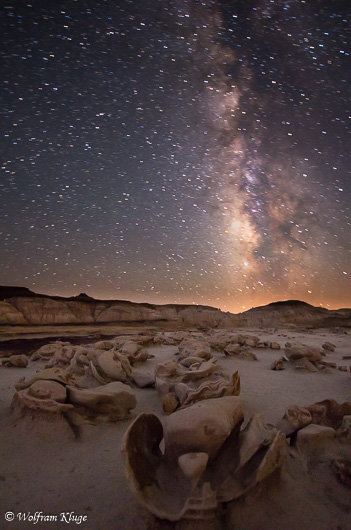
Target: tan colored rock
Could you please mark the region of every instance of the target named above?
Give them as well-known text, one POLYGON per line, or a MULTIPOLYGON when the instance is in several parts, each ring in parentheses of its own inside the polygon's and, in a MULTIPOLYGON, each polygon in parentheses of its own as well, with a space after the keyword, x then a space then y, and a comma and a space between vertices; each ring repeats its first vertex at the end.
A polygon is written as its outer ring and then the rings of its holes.
POLYGON ((179 364, 180 364, 188 368, 193 365, 195 365, 203 362, 203 360, 201 357, 197 357, 191 356, 193 357, 188 357, 179 360, 179 364))
POLYGON ((271 369, 274 370, 278 371, 283 370, 285 369, 284 360, 284 358, 283 357, 279 358, 279 359, 274 361, 271 365, 271 369))
POLYGON ((339 371, 342 371, 347 372, 348 371, 348 367, 345 365, 339 365, 338 368, 339 371))
POLYGON ((258 359, 256 355, 252 352, 248 350, 244 349, 238 355, 239 358, 248 360, 253 361, 257 361, 258 359))
POLYGON ((179 406, 179 402, 176 396, 173 392, 168 392, 164 397, 162 403, 162 409, 165 414, 170 414, 174 412, 179 406))
POLYGON ((252 488, 264 480, 282 466, 287 456, 287 444, 285 435, 277 430, 274 426, 266 424, 261 413, 253 416, 244 430, 239 433, 233 432, 232 443, 228 442, 218 460, 214 464, 214 475, 212 479, 212 483, 216 490, 218 499, 222 502, 228 502, 244 495, 252 488), (239 450, 239 455, 235 454, 239 450))
POLYGON ((44 345, 39 348, 39 349, 32 353, 31 358, 32 360, 36 360, 40 358, 40 359, 47 360, 51 359, 56 352, 56 351, 60 349, 64 346, 68 346, 72 345, 68 342, 56 341, 55 342, 44 345))
POLYGON ((35 381, 42 380, 48 380, 55 381, 64 385, 71 384, 75 384, 75 379, 74 375, 70 374, 63 368, 56 367, 54 368, 50 368, 44 369, 39 371, 35 374, 27 381, 22 377, 15 385, 16 390, 21 390, 27 388, 32 385, 35 381))
POLYGON ((345 415, 344 417, 343 415, 342 423, 340 427, 337 432, 337 435, 346 440, 351 441, 351 415, 345 415))
POLYGON ((240 393, 240 378, 237 371, 232 376, 229 381, 222 377, 216 380, 211 380, 205 381, 195 388, 184 383, 175 383, 174 390, 175 394, 179 401, 181 408, 184 408, 202 400, 211 399, 227 396, 238 396, 240 393))
POLYGON ((18 310, 11 304, 3 300, 4 301, 0 301, 0 325, 24 325, 28 324, 27 320, 22 312, 18 310))
POLYGON ((322 346, 323 349, 329 352, 334 352, 336 347, 336 345, 330 342, 325 342, 322 346))
POLYGON ((135 384, 140 388, 152 387, 155 386, 155 382, 156 382, 154 374, 150 374, 138 373, 133 372, 132 379, 135 384))
POLYGON ((56 413, 66 412, 73 408, 72 405, 65 403, 67 395, 66 387, 58 382, 46 380, 37 380, 29 387, 19 391, 14 395, 11 407, 17 413, 22 413, 23 409, 29 409, 37 411, 42 411, 56 413))
POLYGON ((333 461, 332 466, 333 469, 342 483, 351 488, 351 460, 343 459, 338 459, 333 461))
POLYGON ((242 349, 242 346, 238 343, 229 343, 224 349, 225 356, 226 355, 233 356, 237 356, 241 353, 242 349))
POLYGON ((200 478, 203 474, 206 468, 208 461, 208 454, 199 452, 197 453, 189 453, 181 455, 178 459, 179 466, 183 473, 191 482, 195 486, 198 482, 200 478))
POLYGON ((255 348, 259 342, 259 337, 255 336, 246 336, 242 342, 243 345, 247 345, 246 346, 255 348))
POLYGON ((211 374, 216 370, 215 360, 211 360, 198 363, 192 364, 186 372, 182 376, 182 381, 188 381, 196 379, 201 379, 207 377, 211 374))
POLYGON ((27 356, 23 354, 19 355, 12 355, 8 357, 2 358, 0 360, 0 364, 6 366, 18 367, 22 368, 27 367, 29 360, 27 356))
POLYGON ((313 424, 309 424, 298 431, 296 441, 296 445, 298 449, 303 450, 306 448, 314 448, 322 443, 326 440, 329 440, 335 437, 335 431, 333 428, 320 425, 313 424))
POLYGON ((320 364, 323 366, 331 368, 337 368, 337 364, 334 362, 320 361, 320 364))
POLYGON ((115 381, 119 381, 124 382, 131 378, 132 372, 130 364, 127 357, 115 351, 111 350, 107 350, 97 357, 97 367, 101 370, 102 374, 115 381))
POLYGON ((110 421, 116 421, 124 419, 128 417, 131 410, 135 408, 137 402, 133 390, 127 385, 121 382, 113 382, 102 386, 83 390, 68 386, 68 401, 73 404, 87 409, 88 413, 92 413, 98 415, 107 415, 110 421))
POLYGON ((210 360, 211 356, 210 346, 204 341, 193 338, 188 338, 190 339, 185 339, 180 343, 178 347, 179 353, 179 359, 183 359, 187 357, 199 357, 206 360, 210 360))
POLYGON ((286 409, 285 413, 282 419, 277 425, 277 428, 281 431, 287 436, 290 436, 294 433, 312 422, 312 416, 310 412, 307 408, 301 407, 297 405, 292 405, 286 409))
POLYGON ((287 342, 285 345, 285 353, 289 360, 297 360, 303 358, 305 358, 310 361, 318 361, 322 360, 322 356, 320 352, 319 348, 308 346, 304 344, 300 343, 291 343, 287 342))
POLYGON ((130 340, 123 344, 119 351, 122 355, 124 355, 128 357, 130 356, 132 357, 138 352, 142 349, 142 346, 136 342, 130 340))
POLYGON ((109 340, 103 340, 95 343, 94 346, 96 349, 105 350, 110 350, 114 348, 115 347, 115 343, 109 340))
POLYGON ((332 427, 337 430, 341 426, 344 416, 351 415, 351 401, 348 401, 341 404, 332 399, 327 399, 309 406, 305 407, 310 413, 312 417, 312 422, 316 424, 321 425, 332 427))
POLYGON ((311 372, 318 372, 318 368, 311 362, 306 358, 304 357, 294 361, 295 370, 301 370, 311 372))
POLYGON ((126 432, 123 443, 122 452, 124 459, 126 478, 131 489, 141 504, 157 517, 171 521, 183 519, 200 520, 203 528, 208 528, 208 523, 221 502, 228 502, 245 494, 281 466, 286 454, 286 438, 273 427, 266 425, 261 417, 253 418, 244 431, 240 434, 240 426, 243 420, 242 405, 238 397, 225 397, 212 400, 205 400, 186 409, 175 412, 168 418, 164 428, 156 416, 149 414, 140 414, 126 432), (165 454, 160 449, 163 437, 165 442, 165 454))
POLYGON ((165 451, 165 458, 170 461, 174 460, 177 461, 179 456, 185 453, 192 452, 204 452, 209 455, 209 459, 213 458, 218 450, 230 434, 235 425, 243 421, 243 407, 242 402, 239 397, 230 396, 198 402, 187 408, 175 412, 168 417, 164 429, 165 451))
POLYGON ((277 342, 273 342, 270 344, 270 348, 274 350, 280 350, 281 348, 279 343, 277 342))

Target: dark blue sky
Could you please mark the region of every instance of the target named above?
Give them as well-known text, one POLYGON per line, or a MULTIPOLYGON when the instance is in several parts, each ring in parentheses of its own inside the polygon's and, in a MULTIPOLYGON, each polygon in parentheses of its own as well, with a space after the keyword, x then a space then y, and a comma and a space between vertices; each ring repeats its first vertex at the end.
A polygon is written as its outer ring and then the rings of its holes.
POLYGON ((260 0, 231 2, 185 0, 161 2, 151 0, 36 2, 14 1, 2 8, 2 77, 4 82, 1 199, 1 283, 22 285, 46 294, 73 295, 83 291, 94 297, 161 303, 171 302, 209 304, 235 312, 275 300, 296 298, 327 307, 351 306, 350 270, 350 124, 351 120, 350 9, 345 1, 260 0))

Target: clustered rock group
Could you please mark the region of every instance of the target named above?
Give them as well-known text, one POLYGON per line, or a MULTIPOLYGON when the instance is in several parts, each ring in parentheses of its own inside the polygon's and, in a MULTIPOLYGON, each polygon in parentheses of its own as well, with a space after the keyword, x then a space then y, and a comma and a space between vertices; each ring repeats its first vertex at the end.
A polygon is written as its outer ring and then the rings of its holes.
MULTIPOLYGON (((166 332, 145 332, 135 335, 124 335, 90 344, 75 346, 67 342, 56 341, 41 347, 31 355, 30 360, 45 360, 46 366, 32 377, 18 381, 11 406, 17 416, 58 414, 66 419, 73 428, 87 420, 94 421, 104 418, 110 421, 126 420, 138 402, 132 386, 155 388, 162 403, 163 415, 161 419, 154 414, 140 413, 125 433, 122 450, 127 480, 136 497, 155 516, 172 521, 183 519, 204 519, 212 517, 221 504, 241 497, 279 469, 284 463, 289 445, 293 445, 302 450, 319 440, 337 437, 347 443, 351 443, 351 401, 339 404, 329 399, 304 407, 292 405, 278 424, 274 426, 266 423, 262 414, 257 414, 245 422, 243 402, 240 398, 240 378, 237 370, 228 378, 216 363, 221 354, 257 362, 257 355, 250 349, 267 348, 280 351, 280 344, 262 341, 257 337, 213 329, 209 333, 184 331, 166 332), (178 347, 174 359, 157 364, 153 374, 138 373, 138 366, 153 357, 151 346, 172 345, 178 347)), ((332 367, 323 357, 336 346, 326 342, 321 349, 297 343, 286 343, 284 355, 273 363, 272 370, 283 370, 287 363, 293 363, 297 370, 317 371, 332 367)), ((334 461, 334 469, 344 483, 351 485, 351 468, 350 461, 334 461)), ((14 355, 0 359, 3 365, 25 367, 28 363, 28 356, 14 355)))

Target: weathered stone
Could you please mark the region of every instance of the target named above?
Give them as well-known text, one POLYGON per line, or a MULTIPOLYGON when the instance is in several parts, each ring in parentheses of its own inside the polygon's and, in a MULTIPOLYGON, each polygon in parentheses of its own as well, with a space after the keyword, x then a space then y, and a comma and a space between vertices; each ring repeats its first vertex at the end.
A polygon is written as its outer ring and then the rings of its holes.
POLYGON ((156 416, 148 414, 140 414, 125 433, 122 451, 127 480, 133 492, 141 503, 157 517, 173 521, 184 519, 202 519, 202 528, 208 528, 207 522, 214 515, 219 503, 228 502, 245 494, 281 466, 286 454, 286 438, 273 427, 265 424, 262 417, 254 417, 249 423, 245 430, 240 433, 240 426, 243 420, 242 405, 238 397, 225 397, 212 400, 205 400, 186 409, 175 412, 166 420, 164 429, 156 416), (163 436, 165 444, 165 453, 162 455, 160 448, 163 436))
POLYGON ((28 366, 29 360, 27 356, 23 354, 19 354, 21 355, 12 355, 8 357, 2 358, 0 360, 0 364, 5 366, 14 367, 18 367, 23 368, 28 366))
POLYGON ((115 347, 115 343, 109 340, 104 340, 97 342, 93 345, 96 349, 105 350, 109 350, 115 347))
POLYGON ((238 356, 242 350, 242 348, 240 344, 238 343, 229 343, 224 349, 224 351, 225 355, 234 356, 238 356))
POLYGON ((179 359, 183 359, 187 357, 199 357, 208 361, 211 357, 210 346, 204 341, 199 340, 194 338, 188 338, 190 339, 185 339, 180 343, 178 347, 179 353, 179 359))
POLYGON ((347 372, 348 371, 348 367, 345 365, 339 365, 338 368, 339 371, 342 371, 347 372))
POLYGON ((329 342, 325 342, 322 346, 323 349, 330 352, 334 352, 336 347, 336 345, 333 345, 335 344, 329 342))
POLYGON ((100 369, 104 375, 115 381, 119 381, 124 382, 131 378, 132 372, 128 359, 124 356, 115 351, 111 350, 106 350, 100 355, 97 360, 97 365, 100 369))
POLYGON ((143 388, 150 387, 154 386, 156 381, 155 379, 155 375, 153 374, 141 374, 133 373, 132 379, 136 385, 140 388, 143 388))
POLYGON ((320 360, 320 364, 323 366, 333 368, 337 368, 337 364, 335 362, 321 361, 320 360))
POLYGON ((310 413, 312 417, 312 422, 316 424, 332 427, 337 430, 341 426, 344 416, 351 415, 351 401, 348 401, 341 404, 332 399, 327 399, 309 406, 305 407, 310 413))
POLYGON ((286 409, 285 413, 282 419, 277 423, 277 428, 287 436, 290 436, 297 431, 301 429, 312 422, 312 415, 308 409, 297 405, 292 405, 286 409))
POLYGON ((349 487, 351 487, 351 460, 344 459, 340 459, 338 460, 334 460, 332 464, 332 468, 336 473, 340 481, 344 484, 349 487))
POLYGON ((133 390, 127 385, 121 382, 113 382, 102 386, 83 390, 68 386, 68 401, 73 404, 87 409, 88 413, 92 413, 98 415, 107 415, 110 421, 115 421, 124 419, 128 417, 131 410, 135 408, 137 402, 133 390))
POLYGON ((179 466, 183 473, 191 482, 195 486, 198 482, 200 478, 205 470, 208 462, 208 454, 199 452, 197 453, 189 453, 183 454, 178 458, 178 462, 179 466))
POLYGON ((227 396, 238 396, 240 393, 240 378, 237 371, 232 376, 230 380, 227 380, 222 377, 216 380, 211 380, 205 381, 195 388, 183 383, 175 383, 174 390, 175 394, 179 401, 182 409, 194 403, 207 399, 212 399, 227 396))
POLYGON ((235 426, 243 421, 243 410, 242 401, 237 397, 230 396, 216 399, 212 399, 196 403, 187 408, 175 412, 168 418, 164 429, 165 451, 165 456, 167 460, 177 460, 180 455, 189 452, 203 452, 207 453, 210 459, 214 457, 217 451, 228 437, 235 426))
POLYGON ((247 336, 240 342, 244 345, 255 348, 259 342, 259 338, 255 336, 247 336))
POLYGON ((294 360, 295 370, 302 370, 310 372, 318 372, 318 368, 311 362, 306 358, 301 358, 295 361, 294 360))
POLYGON ((305 345, 300 343, 291 343, 287 342, 285 345, 285 353, 287 357, 291 360, 297 360, 303 358, 305 358, 310 361, 318 361, 322 360, 322 356, 319 349, 314 347, 305 345))
POLYGON ((15 385, 16 390, 21 390, 27 388, 32 385, 35 381, 42 380, 49 380, 58 382, 66 385, 75 383, 75 379, 74 375, 70 374, 62 368, 56 367, 54 368, 49 368, 38 371, 36 374, 34 374, 27 382, 24 377, 19 380, 15 385))
POLYGON ((274 350, 280 350, 281 348, 279 343, 277 342, 273 342, 270 344, 270 348, 274 350))
POLYGON ((66 388, 65 386, 57 382, 48 380, 39 380, 34 382, 33 382, 31 386, 17 392, 14 396, 12 402, 12 409, 17 413, 22 413, 23 409, 27 408, 36 411, 42 411, 56 413, 66 412, 73 408, 72 405, 65 403, 67 395, 66 388))
POLYGON ((342 423, 340 427, 337 432, 337 435, 346 440, 351 441, 351 415, 345 415, 342 420, 342 423))
POLYGON ((271 365, 271 369, 276 371, 283 370, 285 369, 284 360, 282 356, 280 359, 274 361, 271 365))
POLYGON ((169 392, 164 396, 162 404, 162 409, 165 414, 170 414, 175 411, 178 407, 179 406, 179 402, 177 398, 173 392, 169 392))
POLYGON ((307 447, 308 448, 313 448, 317 446, 326 440, 331 439, 335 437, 335 432, 333 428, 320 425, 313 424, 309 424, 298 431, 296 441, 296 445, 298 449, 302 450, 307 447))

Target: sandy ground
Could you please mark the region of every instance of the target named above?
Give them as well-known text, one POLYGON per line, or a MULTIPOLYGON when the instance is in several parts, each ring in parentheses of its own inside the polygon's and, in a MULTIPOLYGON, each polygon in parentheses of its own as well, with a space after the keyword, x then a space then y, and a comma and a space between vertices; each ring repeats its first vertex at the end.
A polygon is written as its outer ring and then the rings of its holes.
MULTIPOLYGON (((161 404, 155 389, 135 389, 138 403, 131 419, 115 423, 102 422, 84 425, 81 438, 76 440, 66 422, 36 423, 29 418, 17 420, 13 417, 10 407, 15 384, 22 375, 26 377, 44 367, 45 361, 34 361, 26 369, 0 367, 1 469, 0 473, 1 495, 0 528, 18 530, 36 527, 44 529, 60 529, 79 526, 85 530, 112 530, 191 529, 206 530, 210 524, 192 522, 170 523, 156 520, 144 510, 132 496, 124 477, 120 447, 123 436, 134 417, 141 412, 152 412, 162 418, 161 404), (19 514, 35 516, 36 512, 57 516, 57 521, 38 522, 20 519, 19 514), (5 521, 6 512, 13 512, 15 521, 5 521), (78 517, 77 521, 68 522, 70 515, 78 517), (78 525, 79 515, 87 518, 78 525), (61 520, 63 511, 67 515, 61 520)), ((336 440, 320 448, 307 459, 292 450, 282 471, 247 497, 227 505, 218 524, 218 528, 241 530, 351 530, 351 489, 339 481, 330 465, 333 458, 351 458, 351 445, 336 440)), ((218 364, 228 375, 238 369, 241 380, 241 397, 245 406, 245 421, 255 413, 262 412, 267 422, 275 424, 283 415, 286 407, 293 404, 308 405, 331 397, 340 403, 351 400, 351 373, 332 369, 314 373, 297 372, 289 364, 286 370, 277 372, 270 369, 271 363, 284 353, 267 349, 256 349, 257 362, 216 354, 218 364)), ((299 341, 319 347, 327 340, 337 345, 335 352, 327 354, 326 359, 339 365, 351 364, 350 360, 342 360, 342 355, 351 355, 351 335, 320 330, 301 333, 289 330, 246 330, 242 333, 257 335, 262 340, 278 341, 283 348, 286 341, 299 341)), ((135 372, 152 373, 157 363, 174 358, 177 346, 160 346, 146 349, 156 357, 135 367, 135 372)))

